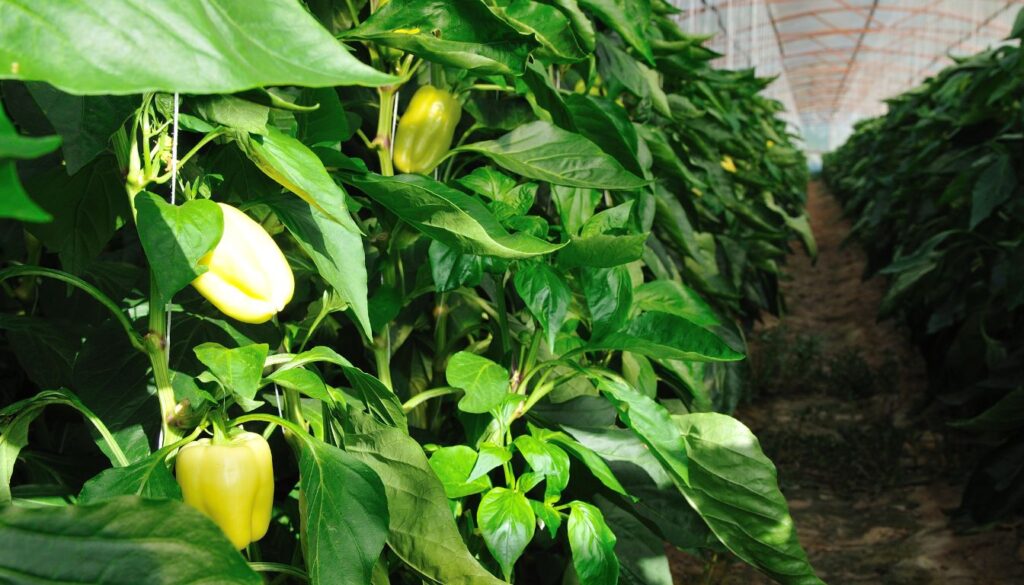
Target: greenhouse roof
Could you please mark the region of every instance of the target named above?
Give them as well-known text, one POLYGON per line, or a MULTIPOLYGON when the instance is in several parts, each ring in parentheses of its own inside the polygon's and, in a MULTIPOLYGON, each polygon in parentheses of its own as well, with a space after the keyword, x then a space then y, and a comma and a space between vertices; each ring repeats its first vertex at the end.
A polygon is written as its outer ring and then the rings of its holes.
POLYGON ((810 152, 829 150, 843 141, 854 121, 885 112, 884 99, 909 89, 950 63, 950 56, 971 54, 1001 42, 1009 34, 1017 11, 1024 6, 1024 0, 672 0, 682 12, 676 17, 685 31, 716 35, 709 45, 724 55, 718 65, 731 68, 756 67, 759 74, 780 76, 770 93, 786 105, 791 123, 802 131, 810 152))

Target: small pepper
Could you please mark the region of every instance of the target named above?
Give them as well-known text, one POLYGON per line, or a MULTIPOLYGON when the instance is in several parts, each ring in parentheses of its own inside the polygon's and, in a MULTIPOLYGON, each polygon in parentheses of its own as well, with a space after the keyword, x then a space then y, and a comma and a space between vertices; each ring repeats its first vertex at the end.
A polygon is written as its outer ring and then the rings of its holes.
POLYGON ((425 85, 414 94, 398 123, 394 145, 393 160, 395 167, 404 173, 427 173, 433 170, 449 151, 454 135, 455 129, 459 122, 462 108, 460 102, 448 91, 425 85))
POLYGON ((208 267, 208 271, 196 278, 192 284, 200 293, 226 315, 243 322, 259 324, 268 321, 291 300, 294 290, 294 277, 286 259, 272 238, 259 224, 237 208, 218 202, 223 214, 223 235, 214 249, 199 260, 199 265, 208 267))
POLYGON ((201 439, 188 444, 178 452, 176 464, 176 478, 181 488, 185 503, 204 513, 218 525, 236 548, 241 549, 263 537, 269 528, 273 499, 274 482, 271 453, 268 443, 260 434, 243 432, 229 438, 218 431, 213 440, 201 439))

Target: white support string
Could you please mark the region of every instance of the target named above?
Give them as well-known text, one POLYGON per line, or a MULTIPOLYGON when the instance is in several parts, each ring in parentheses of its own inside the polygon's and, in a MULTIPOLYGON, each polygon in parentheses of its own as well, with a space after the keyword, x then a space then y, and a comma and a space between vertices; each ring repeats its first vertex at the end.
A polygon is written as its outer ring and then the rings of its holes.
MULTIPOLYGON (((173 206, 176 200, 177 166, 178 159, 177 155, 178 149, 179 113, 179 94, 175 91, 173 98, 172 133, 171 156, 171 190, 170 201, 173 206)), ((166 327, 163 342, 167 351, 165 355, 169 361, 169 353, 171 333, 172 314, 169 301, 165 307, 166 317, 166 327)), ((158 449, 164 446, 164 436, 162 428, 158 438, 158 449)))
MULTIPOLYGON (((173 206, 176 202, 176 193, 178 162, 179 109, 179 93, 175 91, 173 99, 172 135, 171 156, 171 188, 170 201, 173 206)), ((166 309, 167 323, 165 337, 164 341, 168 350, 168 357, 169 353, 171 331, 172 311, 171 313, 169 303, 166 309)))

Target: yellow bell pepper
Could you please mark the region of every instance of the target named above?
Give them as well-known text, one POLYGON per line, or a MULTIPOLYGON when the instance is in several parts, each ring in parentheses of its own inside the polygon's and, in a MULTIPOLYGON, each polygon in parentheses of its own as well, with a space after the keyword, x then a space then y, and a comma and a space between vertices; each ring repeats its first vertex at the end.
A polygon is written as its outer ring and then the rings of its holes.
POLYGON ((259 224, 237 208, 219 202, 223 215, 223 234, 217 246, 199 260, 199 264, 208 267, 208 271, 196 278, 192 284, 200 293, 226 315, 243 322, 259 324, 268 321, 291 300, 294 290, 294 277, 285 257, 271 237, 259 224))
POLYGON ((720 164, 723 169, 728 172, 733 173, 737 173, 737 168, 733 160, 729 155, 725 155, 722 160, 720 164))
POLYGON ((433 170, 449 151, 456 127, 461 117, 461 104, 452 94, 445 90, 425 84, 414 94, 399 121, 397 127, 393 155, 394 166, 404 173, 427 173, 433 170))
POLYGON ((213 439, 201 439, 188 444, 179 451, 176 462, 176 478, 181 488, 185 503, 197 509, 212 519, 222 530, 236 548, 241 549, 263 537, 269 528, 272 510, 274 483, 271 452, 268 443, 261 435, 250 432, 242 432, 230 438, 222 436, 219 432, 213 439))

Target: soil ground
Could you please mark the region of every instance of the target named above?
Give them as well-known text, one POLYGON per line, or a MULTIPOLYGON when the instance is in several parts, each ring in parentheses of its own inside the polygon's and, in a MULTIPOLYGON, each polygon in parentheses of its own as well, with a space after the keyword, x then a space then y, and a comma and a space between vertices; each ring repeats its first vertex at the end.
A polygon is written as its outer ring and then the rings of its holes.
MULTIPOLYGON (((801 542, 819 576, 830 585, 997 585, 1024 584, 1024 526, 1015 520, 982 528, 954 530, 949 513, 958 506, 970 446, 946 432, 941 417, 933 416, 927 406, 923 363, 905 334, 892 321, 876 322, 876 314, 887 284, 880 277, 862 281, 866 258, 855 242, 845 243, 850 227, 838 204, 817 181, 809 185, 808 210, 820 253, 816 263, 799 249, 786 266, 787 281, 781 286, 789 309, 784 317, 761 323, 752 337, 751 358, 755 395, 735 414, 760 437, 764 451, 778 466, 780 484, 790 504, 801 542)), ((733 558, 708 562, 674 550, 669 553, 677 584, 760 585, 772 582, 733 558)))

